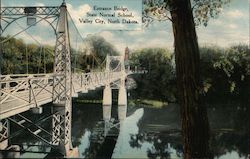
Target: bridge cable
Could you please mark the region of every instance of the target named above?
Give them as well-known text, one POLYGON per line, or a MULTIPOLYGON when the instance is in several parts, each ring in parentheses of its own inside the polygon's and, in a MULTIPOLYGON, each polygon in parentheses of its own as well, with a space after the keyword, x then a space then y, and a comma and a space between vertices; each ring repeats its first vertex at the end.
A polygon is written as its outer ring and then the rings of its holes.
MULTIPOLYGON (((100 62, 97 57, 92 51, 90 55, 92 56, 92 60, 93 61, 89 63, 92 68, 90 69, 94 69, 95 63, 96 61, 96 66, 102 66, 102 63, 104 62, 100 62)), ((73 19, 70 14, 69 11, 68 13, 70 20, 71 21, 72 21, 73 26, 77 34, 77 36, 78 34, 80 38, 83 43, 84 43, 85 40, 81 35, 73 20, 73 19)), ((86 56, 86 61, 88 61, 88 59, 91 60, 91 59, 89 59, 87 55, 86 56)), ((75 53, 78 55, 79 55, 79 53, 75 53)), ((85 62, 87 64, 88 66, 88 62, 85 62)), ((78 44, 78 40, 76 43, 78 44)), ((78 45, 77 46, 78 48, 78 45)))
MULTIPOLYGON (((27 31, 26 29, 24 32, 33 40, 40 46, 40 49, 39 54, 40 52, 39 56, 39 60, 38 71, 38 75, 40 72, 41 62, 42 60, 41 59, 42 57, 41 56, 43 48, 43 45, 34 37, 28 32, 27 31)), ((25 30, 24 29, 16 20, 15 23, 23 30, 25 30)), ((26 52, 27 50, 27 44, 26 46, 26 52)), ((45 61, 45 58, 44 59, 45 61)), ((45 68, 44 69, 45 71, 45 68)), ((28 71, 27 72, 28 74, 28 71)))

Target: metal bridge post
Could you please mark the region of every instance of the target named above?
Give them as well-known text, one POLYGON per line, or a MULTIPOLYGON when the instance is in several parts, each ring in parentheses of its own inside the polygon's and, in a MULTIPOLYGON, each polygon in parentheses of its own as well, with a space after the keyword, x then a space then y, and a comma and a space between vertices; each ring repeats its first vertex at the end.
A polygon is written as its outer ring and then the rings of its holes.
MULTIPOLYGON (((56 42, 55 51, 54 66, 53 89, 53 100, 54 106, 53 111, 55 112, 60 111, 53 116, 52 126, 53 124, 53 132, 52 143, 59 146, 59 148, 64 148, 65 152, 63 150, 64 155, 68 157, 70 156, 73 150, 71 138, 71 133, 72 111, 72 83, 71 62, 71 58, 70 45, 68 25, 67 8, 64 2, 60 7, 60 13, 59 17, 57 30, 56 35, 56 42)), ((74 154, 77 155, 79 154, 74 154)))

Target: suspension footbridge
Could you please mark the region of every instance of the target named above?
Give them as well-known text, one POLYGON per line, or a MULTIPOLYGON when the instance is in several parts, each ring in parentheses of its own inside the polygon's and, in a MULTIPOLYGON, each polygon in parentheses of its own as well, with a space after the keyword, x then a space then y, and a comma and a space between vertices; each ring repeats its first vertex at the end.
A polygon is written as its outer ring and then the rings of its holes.
MULTIPOLYGON (((73 148, 71 136, 72 118, 72 97, 77 97, 79 93, 86 93, 99 87, 104 87, 103 100, 103 119, 108 122, 111 118, 112 92, 113 88, 119 89, 118 106, 119 120, 126 118, 127 102, 127 96, 125 82, 126 77, 133 72, 125 69, 124 56, 111 56, 107 55, 106 60, 106 65, 105 69, 98 71, 91 70, 89 73, 72 71, 72 40, 70 37, 69 25, 68 21, 69 15, 66 4, 64 3, 60 6, 48 7, 44 6, 20 7, 1 7, 1 34, 13 23, 19 24, 15 21, 22 18, 28 18, 33 22, 27 28, 23 28, 18 34, 24 32, 37 23, 44 21, 48 22, 53 29, 55 34, 56 40, 55 48, 53 53, 54 59, 53 72, 41 74, 14 74, 0 75, 0 150, 6 150, 11 146, 8 141, 11 137, 10 124, 15 124, 48 146, 55 150, 59 150, 62 155, 66 157, 77 157, 77 149, 73 148), (39 114, 43 113, 43 105, 53 102, 52 121, 52 131, 44 130, 39 124, 34 122, 21 114, 24 112, 30 110, 34 113, 39 114), (40 133, 45 133, 51 136, 49 140, 42 137, 40 133), (117 65, 114 69, 111 66, 112 61, 116 61, 117 65), (31 125, 37 129, 30 129, 31 125), (37 22, 34 17, 40 18, 37 22)), ((15 35, 1 41, 1 52, 3 48, 3 44, 15 35)))

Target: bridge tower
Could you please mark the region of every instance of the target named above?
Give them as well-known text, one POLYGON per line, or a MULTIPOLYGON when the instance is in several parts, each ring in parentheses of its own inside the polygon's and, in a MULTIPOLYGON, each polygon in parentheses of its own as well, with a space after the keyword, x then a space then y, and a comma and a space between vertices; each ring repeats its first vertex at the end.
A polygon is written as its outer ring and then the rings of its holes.
POLYGON ((122 75, 120 79, 120 84, 118 98, 118 119, 121 121, 125 119, 126 118, 127 110, 127 92, 125 84, 126 77, 125 62, 123 57, 121 57, 120 62, 122 75))
POLYGON ((127 93, 125 85, 125 81, 127 74, 126 76, 124 57, 122 56, 111 56, 107 55, 106 62, 106 72, 115 72, 117 71, 122 73, 118 82, 106 84, 104 89, 103 96, 103 118, 105 121, 109 121, 111 118, 112 97, 112 89, 117 89, 119 90, 118 97, 118 119, 121 121, 125 119, 126 118, 127 110, 127 93), (115 69, 111 67, 113 61, 119 62, 118 63, 115 69))
POLYGON ((52 109, 53 113, 54 113, 52 121, 53 128, 52 139, 52 144, 58 146, 59 150, 68 157, 73 155, 75 155, 71 153, 76 153, 77 150, 72 147, 71 135, 72 109, 72 84, 71 61, 71 57, 68 25, 68 21, 67 8, 65 2, 60 6, 60 13, 56 33, 56 42, 54 58, 54 62, 53 93, 53 103, 54 105, 52 109))
MULTIPOLYGON (((112 99, 112 90, 110 85, 110 81, 109 83, 106 83, 103 93, 103 118, 105 122, 110 120, 111 119, 111 115, 112 99)), ((107 55, 106 62, 106 67, 105 72, 110 72, 110 64, 111 60, 109 55, 107 55)))

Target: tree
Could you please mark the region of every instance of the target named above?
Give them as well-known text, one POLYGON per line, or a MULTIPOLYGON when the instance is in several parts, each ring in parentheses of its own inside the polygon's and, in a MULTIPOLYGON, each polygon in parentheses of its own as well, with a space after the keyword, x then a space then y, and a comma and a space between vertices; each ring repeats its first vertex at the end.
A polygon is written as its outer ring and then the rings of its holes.
POLYGON ((155 19, 164 20, 169 19, 172 23, 174 39, 176 70, 178 95, 178 100, 181 106, 182 129, 184 146, 184 159, 199 158, 212 158, 209 147, 209 126, 206 108, 202 103, 201 97, 202 93, 200 75, 200 56, 195 26, 195 23, 202 23, 206 26, 209 19, 209 15, 214 18, 219 13, 222 6, 227 0, 192 0, 192 4, 190 0, 145 0, 145 4, 149 5, 145 9, 145 18, 144 22, 151 22, 155 19), (196 17, 193 16, 193 10, 196 17))
POLYGON ((244 105, 248 105, 246 104, 250 102, 249 97, 250 93, 249 91, 250 87, 249 83, 250 75, 250 60, 249 49, 247 45, 236 45, 238 46, 233 46, 229 48, 224 51, 225 53, 221 56, 219 60, 214 63, 214 67, 216 70, 220 70, 220 74, 224 77, 223 82, 224 85, 228 85, 227 90, 228 98, 231 99, 238 100, 244 105))
POLYGON ((98 66, 107 64, 102 62, 106 61, 105 60, 107 54, 112 55, 117 55, 119 54, 115 47, 110 43, 106 41, 103 37, 95 35, 91 36, 89 36, 85 39, 86 45, 85 53, 81 55, 80 56, 78 63, 80 63, 81 68, 86 68, 88 64, 89 65, 94 65, 95 67, 98 66))
POLYGON ((158 100, 166 102, 172 102, 175 98, 175 74, 174 69, 172 65, 171 58, 171 54, 169 50, 161 48, 143 48, 145 49, 136 50, 132 52, 130 59, 130 66, 133 70, 136 66, 139 69, 145 69, 149 72, 146 74, 142 74, 134 75, 133 77, 135 80, 137 84, 137 88, 135 90, 131 90, 131 93, 137 97, 135 98, 150 99, 158 100))
MULTIPOLYGON (((18 74, 31 73, 52 72, 53 70, 53 47, 49 46, 39 46, 35 44, 27 44, 21 39, 12 38, 3 44, 2 52, 2 56, 1 57, 3 62, 0 65, 2 73, 3 74, 18 74)), ((5 37, 2 37, 2 39, 7 39, 9 36, 5 37)))

